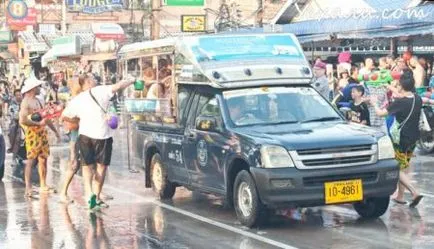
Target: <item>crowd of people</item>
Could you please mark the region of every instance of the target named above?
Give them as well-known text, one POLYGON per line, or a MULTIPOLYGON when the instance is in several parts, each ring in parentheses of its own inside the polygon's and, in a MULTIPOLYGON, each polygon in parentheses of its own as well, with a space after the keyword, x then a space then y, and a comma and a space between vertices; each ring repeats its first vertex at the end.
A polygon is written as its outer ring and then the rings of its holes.
MULTIPOLYGON (((106 206, 101 195, 108 164, 110 166, 113 141, 113 130, 108 121, 110 117, 108 110, 110 101, 117 92, 132 85, 133 79, 116 83, 116 78, 110 78, 110 84, 100 86, 98 77, 85 70, 78 75, 77 80, 70 84, 64 79, 53 80, 49 73, 39 73, 39 80, 35 77, 26 78, 22 75, 15 77, 9 82, 5 80, 0 86, 1 110, 3 116, 9 117, 9 145, 8 152, 13 154, 15 163, 19 159, 26 159, 25 170, 26 197, 32 197, 33 193, 31 182, 32 167, 37 163, 40 180, 40 192, 53 194, 54 188, 46 184, 47 160, 50 152, 47 126, 60 141, 62 133, 60 123, 64 124, 63 132, 69 136, 70 160, 63 186, 60 193, 62 202, 69 203, 68 189, 73 177, 82 165, 85 197, 91 210, 96 206, 106 206), (32 120, 31 114, 40 111, 46 104, 51 102, 62 103, 66 106, 60 120, 43 119, 39 121, 32 120), (25 144, 23 156, 19 154, 25 144)), ((344 52, 338 55, 338 65, 327 64, 318 57, 313 64, 314 77, 313 86, 321 95, 329 100, 339 108, 349 108, 349 121, 363 125, 367 125, 389 134, 394 145, 395 155, 401 169, 399 186, 394 198, 397 203, 404 204, 404 189, 408 189, 412 195, 411 206, 416 206, 423 197, 410 181, 408 173, 416 142, 420 136, 419 123, 423 102, 421 98, 415 93, 416 89, 429 85, 430 67, 426 60, 415 57, 409 53, 397 58, 389 56, 376 59, 367 57, 363 62, 353 63, 350 52, 344 52), (373 79, 369 75, 384 72, 388 75, 399 72, 400 78, 389 77, 384 81, 373 79), (400 125, 398 139, 394 138, 391 133, 396 124, 400 125)), ((133 92, 133 96, 152 99, 169 97, 173 94, 169 83, 172 79, 172 62, 167 58, 159 61, 158 73, 149 66, 144 69, 145 86, 143 90, 133 92)))
POLYGON ((111 161, 113 138, 113 126, 107 121, 114 119, 109 117, 108 108, 115 93, 131 85, 135 81, 131 79, 122 81, 115 84, 99 85, 94 74, 85 71, 80 73, 77 78, 69 84, 63 79, 55 83, 48 74, 40 73, 39 78, 33 77, 25 78, 23 74, 19 78, 13 77, 11 81, 4 80, 1 89, 1 103, 4 119, 9 121, 9 145, 8 152, 13 154, 15 164, 20 159, 25 162, 25 197, 32 198, 36 192, 40 193, 56 193, 55 189, 46 183, 47 171, 47 162, 50 152, 49 134, 46 127, 50 128, 60 143, 62 133, 69 136, 70 150, 70 159, 61 193, 61 201, 65 203, 73 202, 68 196, 68 189, 73 177, 81 166, 83 175, 85 198, 88 202, 89 209, 107 206, 101 194, 107 168, 111 161), (51 103, 64 107, 61 117, 53 119, 44 117, 40 120, 35 120, 32 115, 41 111, 51 103), (35 192, 32 186, 32 168, 38 164, 39 182, 39 190, 35 192), (61 127, 58 123, 63 123, 63 130, 61 127), (8 96, 11 91, 14 96, 8 96))
POLYGON ((412 194, 411 207, 416 207, 423 197, 411 182, 409 176, 410 161, 413 156, 416 144, 420 136, 420 124, 423 102, 422 98, 416 94, 416 89, 424 88, 429 86, 430 67, 425 59, 414 56, 409 52, 404 53, 401 57, 395 58, 391 56, 379 58, 377 64, 374 58, 367 58, 362 62, 356 64, 352 62, 350 52, 344 52, 339 55, 335 73, 332 65, 328 64, 317 58, 313 66, 315 76, 313 85, 323 97, 328 99, 339 108, 349 108, 348 119, 352 122, 373 127, 390 135, 395 151, 395 157, 399 164, 401 171, 399 185, 393 199, 396 203, 403 204, 407 203, 404 199, 404 190, 408 189, 412 194), (399 75, 399 78, 387 77, 378 79, 383 76, 399 75))

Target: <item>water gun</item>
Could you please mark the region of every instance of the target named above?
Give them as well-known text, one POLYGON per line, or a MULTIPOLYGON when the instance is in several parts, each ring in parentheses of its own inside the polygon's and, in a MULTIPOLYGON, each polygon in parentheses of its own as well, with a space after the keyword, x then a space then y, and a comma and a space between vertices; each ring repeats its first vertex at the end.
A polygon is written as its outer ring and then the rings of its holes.
POLYGON ((34 113, 29 115, 29 119, 35 122, 39 122, 43 120, 44 119, 51 119, 55 118, 60 117, 64 108, 63 105, 49 102, 43 109, 42 109, 37 112, 34 113))
POLYGON ((390 70, 379 70, 381 71, 376 71, 372 73, 363 75, 361 74, 358 75, 358 80, 366 82, 368 85, 372 85, 379 86, 387 84, 394 80, 399 80, 401 76, 401 73, 395 71, 391 72, 390 70))

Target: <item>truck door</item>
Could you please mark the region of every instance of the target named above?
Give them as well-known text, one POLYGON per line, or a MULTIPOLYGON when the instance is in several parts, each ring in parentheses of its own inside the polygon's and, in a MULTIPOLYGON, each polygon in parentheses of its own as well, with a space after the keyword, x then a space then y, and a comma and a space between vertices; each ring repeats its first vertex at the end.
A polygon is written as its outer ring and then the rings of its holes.
POLYGON ((185 137, 183 146, 186 166, 190 176, 191 184, 196 186, 216 192, 224 191, 224 155, 223 147, 226 140, 222 134, 223 128, 222 118, 219 104, 215 94, 209 94, 197 93, 193 101, 192 109, 191 109, 185 132, 185 137), (206 117, 217 121, 217 127, 211 131, 204 131, 196 129, 196 119, 199 117, 206 117))
POLYGON ((184 133, 184 128, 186 124, 187 116, 186 112, 190 104, 193 93, 192 89, 180 86, 178 92, 178 118, 177 122, 179 127, 182 131, 180 133, 167 135, 164 141, 168 143, 162 145, 163 150, 167 153, 162 156, 164 157, 169 167, 169 178, 177 182, 182 183, 189 184, 189 175, 188 170, 184 161, 183 147, 184 133))

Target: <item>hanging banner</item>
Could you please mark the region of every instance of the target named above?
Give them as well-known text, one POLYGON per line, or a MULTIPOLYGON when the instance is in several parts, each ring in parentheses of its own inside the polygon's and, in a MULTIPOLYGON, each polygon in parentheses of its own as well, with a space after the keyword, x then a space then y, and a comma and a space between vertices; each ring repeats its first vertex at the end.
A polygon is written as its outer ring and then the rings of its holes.
POLYGON ((102 1, 92 0, 65 0, 68 11, 73 12, 79 12, 89 14, 98 14, 106 12, 119 11, 123 9, 123 1, 121 0, 106 0, 102 1))
POLYGON ((28 25, 35 25, 37 21, 37 12, 35 8, 30 8, 26 2, 22 0, 11 0, 7 5, 6 11, 7 17, 7 23, 10 27, 11 30, 23 30, 24 27, 28 25))
POLYGON ((204 15, 182 15, 181 18, 181 31, 184 32, 202 32, 206 31, 206 16, 204 15))

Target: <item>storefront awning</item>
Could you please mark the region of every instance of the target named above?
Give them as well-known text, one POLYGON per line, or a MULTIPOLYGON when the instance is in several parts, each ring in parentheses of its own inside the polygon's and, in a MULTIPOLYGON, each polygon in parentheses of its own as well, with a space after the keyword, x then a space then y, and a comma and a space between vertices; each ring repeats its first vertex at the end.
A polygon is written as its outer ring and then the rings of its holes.
POLYGON ((54 49, 49 49, 47 53, 42 56, 41 61, 41 65, 42 67, 46 67, 49 63, 56 60, 57 58, 54 53, 54 49))
POLYGON ((104 40, 112 40, 121 41, 127 38, 126 37, 126 36, 123 29, 119 24, 113 23, 96 23, 92 24, 92 32, 94 33, 95 37, 104 40))
POLYGON ((18 35, 24 44, 24 50, 28 52, 45 52, 49 50, 49 47, 42 35, 36 33, 32 31, 22 31, 18 33, 18 35))

